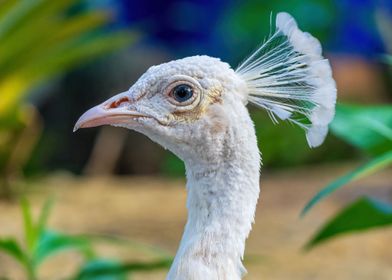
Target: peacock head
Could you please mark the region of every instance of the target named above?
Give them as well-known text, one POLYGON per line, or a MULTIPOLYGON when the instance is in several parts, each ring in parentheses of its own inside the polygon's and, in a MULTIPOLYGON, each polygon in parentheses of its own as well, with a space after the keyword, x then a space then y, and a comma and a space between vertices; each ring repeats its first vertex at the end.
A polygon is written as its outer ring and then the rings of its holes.
POLYGON ((320 44, 317 39, 299 29, 294 19, 286 13, 278 13, 276 20, 276 32, 266 39, 263 45, 234 71, 229 65, 216 58, 205 56, 193 56, 151 67, 129 90, 113 97, 83 114, 75 125, 75 129, 103 125, 119 126, 138 131, 172 151, 181 158, 200 156, 201 149, 204 155, 213 154, 217 146, 229 129, 251 123, 245 105, 251 103, 266 110, 273 121, 286 120, 298 125, 305 130, 308 143, 311 147, 319 146, 323 141, 328 131, 328 125, 333 118, 336 98, 336 89, 328 60, 322 57, 320 44))
MULTIPOLYGON (((228 121, 240 111, 245 111, 246 93, 246 84, 231 68, 228 64, 223 62, 216 58, 205 56, 193 56, 150 67, 128 91, 116 95, 104 102, 92 108, 82 115, 76 124, 74 129, 104 125, 110 125, 123 127, 137 131, 146 135, 154 141, 171 150, 182 158, 190 154, 194 157, 200 152, 201 144, 204 148, 215 147, 209 142, 216 141, 220 134, 224 134, 228 126, 236 123, 228 121), (242 109, 238 109, 241 105, 242 109)), ((207 155, 212 151, 206 151, 207 155)))

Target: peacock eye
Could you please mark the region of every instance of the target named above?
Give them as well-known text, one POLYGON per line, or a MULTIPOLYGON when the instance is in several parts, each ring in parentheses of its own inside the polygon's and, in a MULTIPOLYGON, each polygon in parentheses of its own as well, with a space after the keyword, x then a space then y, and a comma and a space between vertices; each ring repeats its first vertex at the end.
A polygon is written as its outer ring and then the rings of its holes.
POLYGON ((182 84, 177 86, 172 90, 172 95, 175 100, 180 103, 184 102, 192 98, 193 94, 193 90, 192 87, 186 84, 182 84))

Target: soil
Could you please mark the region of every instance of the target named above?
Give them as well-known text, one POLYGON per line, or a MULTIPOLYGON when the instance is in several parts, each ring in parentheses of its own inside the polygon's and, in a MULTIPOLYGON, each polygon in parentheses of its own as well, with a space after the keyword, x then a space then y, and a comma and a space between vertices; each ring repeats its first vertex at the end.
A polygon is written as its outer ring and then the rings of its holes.
MULTIPOLYGON (((315 232, 339 209, 347 203, 362 195, 367 194, 387 200, 392 200, 392 170, 388 170, 373 176, 365 178, 342 189, 318 205, 304 218, 298 217, 301 209, 314 193, 333 179, 351 169, 353 165, 306 167, 298 169, 275 172, 263 171, 261 184, 262 192, 256 215, 256 222, 247 243, 245 265, 248 271, 247 280, 265 279, 274 280, 345 280, 349 279, 362 280, 392 280, 392 227, 343 236, 336 238, 309 251, 304 252, 303 247, 315 232)), ((71 234, 83 233, 113 235, 126 238, 135 242, 148 244, 174 255, 186 220, 186 192, 183 179, 128 177, 77 177, 59 173, 39 180, 30 184, 28 196, 36 214, 47 197, 54 196, 56 203, 49 222, 50 228, 71 234)), ((53 257, 40 268, 40 279, 63 279, 71 274, 82 261, 79 255, 70 251, 53 257)), ((137 246, 100 245, 96 248, 101 256, 112 257, 128 261, 148 261, 157 259, 152 250, 137 246)), ((18 203, 0 202, 0 236, 17 236, 22 239, 22 227, 21 215, 18 203)), ((0 254, 0 275, 13 279, 25 279, 20 269, 9 257, 0 254)), ((164 279, 166 269, 157 272, 137 274, 131 279, 164 279)))

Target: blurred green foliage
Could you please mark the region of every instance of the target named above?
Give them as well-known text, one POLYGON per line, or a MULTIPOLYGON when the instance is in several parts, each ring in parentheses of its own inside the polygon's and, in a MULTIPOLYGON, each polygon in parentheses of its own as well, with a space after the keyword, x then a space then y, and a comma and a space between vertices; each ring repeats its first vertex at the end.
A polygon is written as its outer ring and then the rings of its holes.
MULTIPOLYGON (((330 195, 335 191, 347 185, 347 183, 351 182, 375 173, 392 165, 392 106, 390 105, 368 106, 338 105, 335 118, 331 125, 331 129, 334 134, 358 149, 368 154, 371 158, 370 160, 358 168, 340 177, 322 189, 313 197, 308 202, 302 212, 302 216, 309 211, 318 203, 330 195)), ((323 242, 339 235, 353 232, 360 231, 392 225, 392 205, 388 203, 379 201, 373 198, 362 197, 356 200, 341 210, 324 225, 307 244, 306 248, 311 248, 323 242)), ((391 50, 392 42, 392 38, 389 33, 392 26, 392 19, 383 11, 377 11, 376 16, 380 32, 385 41, 386 46, 391 50)), ((392 60, 390 55, 385 55, 385 62, 392 66, 392 60)))
POLYGON ((331 130, 334 134, 356 147, 375 157, 373 159, 358 168, 339 178, 318 192, 308 203, 303 210, 303 215, 320 201, 328 196, 335 191, 348 183, 359 179, 374 173, 391 165, 392 163, 392 106, 370 106, 338 105, 336 111, 336 115, 334 120, 331 125, 331 130))
POLYGON ((322 200, 329 196, 334 192, 340 188, 351 182, 358 180, 364 177, 368 176, 389 166, 392 165, 392 148, 390 151, 383 154, 373 159, 354 170, 337 179, 319 191, 307 204, 304 208, 302 212, 303 216, 307 212, 314 206, 322 200))
POLYGON ((0 251, 11 257, 21 265, 25 272, 26 279, 31 280, 39 280, 39 269, 46 260, 57 254, 69 251, 76 251, 83 257, 84 261, 77 272, 69 278, 77 280, 104 279, 119 280, 126 279, 130 273, 138 271, 148 271, 170 267, 171 259, 167 254, 163 254, 161 250, 138 244, 138 249, 152 253, 159 259, 157 261, 144 263, 134 262, 123 262, 113 259, 98 257, 92 245, 99 241, 103 241, 122 246, 135 244, 111 237, 105 237, 82 235, 69 235, 48 229, 47 224, 53 203, 53 200, 48 200, 43 207, 36 222, 33 221, 32 213, 30 205, 27 200, 22 200, 21 207, 23 215, 24 233, 24 246, 18 242, 16 238, 12 237, 6 238, 0 238, 0 251))
POLYGON ((47 0, 23 1, 5 0, 0 2, 0 66, 0 171, 2 182, 0 182, 0 195, 9 195, 10 191, 9 183, 13 176, 18 176, 23 165, 28 158, 40 134, 40 119, 37 111, 26 105, 31 94, 38 94, 37 87, 80 64, 123 46, 127 45, 135 39, 135 35, 124 31, 106 32, 104 28, 110 20, 111 15, 105 11, 93 10, 72 10, 79 1, 75 0, 47 0))
POLYGON ((21 246, 15 238, 6 238, 0 239, 0 250, 12 257, 24 268, 27 279, 32 280, 38 279, 38 268, 47 258, 61 251, 68 250, 76 250, 78 251, 87 258, 92 256, 92 250, 90 244, 83 238, 68 236, 48 230, 46 226, 52 203, 49 199, 42 209, 37 222, 34 222, 32 217, 30 205, 25 199, 21 204, 21 208, 23 213, 24 233, 24 240, 25 246, 21 246))
POLYGON ((331 125, 331 129, 335 135, 361 150, 365 151, 371 155, 380 155, 392 149, 392 110, 390 105, 370 106, 347 105, 339 104, 336 109, 336 114, 333 122, 331 125))
POLYGON ((319 244, 339 235, 344 234, 366 230, 373 228, 377 228, 392 225, 392 205, 377 200, 373 198, 363 197, 358 199, 343 209, 334 217, 322 227, 318 233, 312 238, 306 246, 307 249, 319 244))
MULTIPOLYGON (((303 215, 310 211, 314 206, 337 190, 356 180, 375 173, 392 165, 392 106, 365 106, 339 105, 337 107, 336 116, 331 125, 331 129, 334 134, 361 150, 372 156, 372 159, 358 168, 348 173, 337 179, 322 189, 307 203, 302 212, 303 215)), ((392 205, 378 201, 374 199, 363 198, 358 200, 336 214, 312 239, 306 247, 310 248, 334 236, 353 231, 369 229, 382 226, 392 225, 392 205)))
POLYGON ((126 32, 103 33, 101 29, 110 19, 110 14, 103 11, 87 11, 69 15, 69 9, 78 1, 74 0, 65 0, 49 1, 45 0, 29 1, 17 1, 7 0, 0 3, 0 39, 2 43, 0 47, 0 91, 2 95, 0 103, 0 116, 2 117, 8 113, 15 111, 19 106, 20 101, 39 83, 67 70, 87 60, 128 43, 135 37, 126 32))
POLYGON ((172 261, 169 259, 164 259, 159 261, 148 263, 144 262, 126 263, 122 263, 115 260, 97 259, 88 262, 82 267, 78 273, 73 279, 78 280, 120 280, 131 279, 130 277, 131 273, 136 272, 147 272, 161 269, 170 267, 172 261))
POLYGON ((279 12, 284 11, 288 12, 294 16, 294 18, 300 19, 300 26, 318 38, 322 41, 327 38, 337 16, 336 7, 332 1, 328 0, 320 0, 316 1, 308 0, 294 0, 290 1, 278 0, 272 1, 248 0, 244 0, 235 5, 229 10, 224 18, 225 20, 221 23, 221 27, 227 37, 226 41, 230 43, 227 47, 232 55, 230 56, 231 62, 239 63, 241 59, 244 59, 265 37, 273 31, 267 21, 269 19, 273 20, 274 16, 279 12))

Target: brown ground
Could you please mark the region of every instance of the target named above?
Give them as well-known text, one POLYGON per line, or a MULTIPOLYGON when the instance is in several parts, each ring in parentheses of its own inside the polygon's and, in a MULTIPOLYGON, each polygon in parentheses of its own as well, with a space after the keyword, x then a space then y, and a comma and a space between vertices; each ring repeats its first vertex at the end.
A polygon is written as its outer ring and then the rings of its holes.
MULTIPOLYGON (((310 167, 294 170, 263 174, 261 201, 257 210, 256 223, 247 244, 246 264, 249 274, 245 279, 294 280, 337 280, 341 279, 370 280, 392 280, 392 227, 339 238, 331 241, 307 253, 300 249, 316 230, 323 223, 338 209, 347 202, 366 192, 379 197, 392 197, 392 170, 370 177, 340 191, 319 205, 304 219, 299 219, 298 214, 305 203, 315 191, 337 176, 348 170, 353 166, 341 166, 337 167, 310 167)), ((184 181, 155 178, 77 178, 61 174, 34 183, 30 197, 36 211, 49 194, 55 194, 57 201, 50 222, 50 227, 70 233, 101 233, 117 235, 161 247, 174 255, 186 218, 184 181)), ((57 279, 69 274, 80 260, 75 254, 69 253, 54 258, 43 266, 41 271, 42 279, 57 279)), ((0 236, 9 235, 21 235, 22 226, 18 204, 0 203, 0 236)), ((99 249, 101 254, 128 260, 141 259, 150 259, 152 254, 135 249, 103 246, 99 249)), ((7 257, 0 256, 0 275, 7 275, 14 279, 23 279, 18 267, 7 257)), ((164 279, 165 270, 157 273, 136 275, 135 279, 164 279)))

